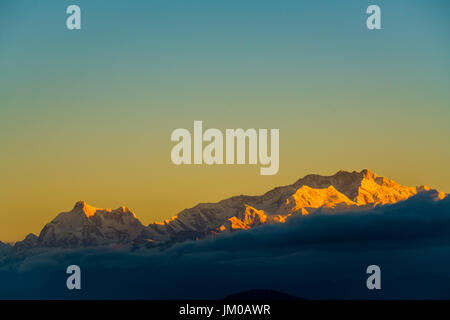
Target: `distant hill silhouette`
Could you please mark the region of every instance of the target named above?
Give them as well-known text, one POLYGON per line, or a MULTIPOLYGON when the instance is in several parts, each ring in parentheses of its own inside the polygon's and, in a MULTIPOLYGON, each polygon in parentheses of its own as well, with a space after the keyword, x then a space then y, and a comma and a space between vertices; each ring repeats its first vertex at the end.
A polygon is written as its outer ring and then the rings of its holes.
POLYGON ((281 292, 273 290, 265 289, 260 290, 250 290, 237 293, 229 295, 222 300, 306 300, 305 298, 297 297, 281 292))

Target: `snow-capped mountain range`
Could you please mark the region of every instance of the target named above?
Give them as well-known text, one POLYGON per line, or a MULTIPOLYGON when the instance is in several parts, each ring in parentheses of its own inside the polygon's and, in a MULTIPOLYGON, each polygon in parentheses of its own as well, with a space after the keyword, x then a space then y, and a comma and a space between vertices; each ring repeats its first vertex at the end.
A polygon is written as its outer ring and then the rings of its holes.
POLYGON ((139 220, 126 206, 114 210, 95 208, 82 201, 76 203, 71 211, 61 213, 45 226, 38 236, 30 234, 23 240, 11 245, 0 243, 0 255, 13 251, 17 253, 44 248, 71 248, 120 245, 129 245, 139 247, 149 247, 194 239, 251 228, 268 223, 285 223, 291 216, 313 214, 318 211, 331 212, 361 210, 377 206, 395 203, 404 200, 421 192, 435 192, 438 198, 442 199, 448 195, 425 186, 409 187, 400 185, 391 180, 377 175, 366 169, 359 172, 340 171, 331 176, 308 175, 289 185, 276 188, 260 196, 250 196, 242 195, 229 198, 216 203, 201 203, 192 208, 186 209, 170 219, 145 226, 139 220))

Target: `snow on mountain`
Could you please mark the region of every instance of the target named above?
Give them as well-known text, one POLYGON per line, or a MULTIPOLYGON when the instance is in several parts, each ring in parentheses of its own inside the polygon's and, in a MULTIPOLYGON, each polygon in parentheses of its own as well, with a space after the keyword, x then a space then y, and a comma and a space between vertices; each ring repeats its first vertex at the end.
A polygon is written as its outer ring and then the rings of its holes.
POLYGON ((103 245, 115 243, 128 243, 137 238, 144 228, 144 227, 134 214, 126 207, 121 207, 116 210, 95 208, 82 201, 76 203, 74 207, 71 211, 61 213, 43 228, 37 240, 39 246, 48 247, 81 247, 103 245))
MULTIPOLYGON (((360 172, 352 172, 340 171, 331 176, 308 175, 291 185, 276 188, 260 196, 237 196, 215 203, 200 204, 192 208, 183 210, 180 214, 161 224, 151 224, 148 228, 158 230, 158 234, 168 238, 180 240, 198 238, 206 235, 242 229, 248 229, 261 224, 268 223, 285 222, 290 216, 310 214, 319 209, 323 211, 334 212, 345 210, 358 210, 405 200, 419 192, 432 190, 425 186, 411 187, 403 186, 389 179, 378 176, 367 169, 360 172)), ((439 192, 440 198, 444 198, 445 194, 439 192)))
MULTIPOLYGON (((163 243, 169 244, 174 242, 197 239, 210 235, 248 229, 267 223, 283 223, 292 216, 312 214, 317 210, 332 212, 347 210, 358 210, 405 200, 417 193, 432 190, 427 186, 409 187, 400 185, 393 181, 375 174, 368 170, 353 172, 340 171, 331 176, 308 175, 291 185, 278 187, 260 196, 235 196, 216 203, 203 203, 182 211, 176 216, 162 222, 156 222, 145 227, 127 207, 121 207, 116 210, 95 208, 82 201, 76 203, 71 211, 61 213, 43 228, 38 237, 31 234, 13 247, 18 252, 38 247, 52 247, 67 248, 119 244, 131 244, 135 246, 153 246, 163 243)), ((440 199, 444 198, 446 194, 438 193, 440 199)))

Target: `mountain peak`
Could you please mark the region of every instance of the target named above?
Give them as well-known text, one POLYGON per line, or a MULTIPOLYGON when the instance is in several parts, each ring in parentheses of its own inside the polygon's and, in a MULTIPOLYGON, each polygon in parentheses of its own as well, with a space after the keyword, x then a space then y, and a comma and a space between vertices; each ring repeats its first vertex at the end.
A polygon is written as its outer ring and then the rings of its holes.
POLYGON ((91 217, 92 216, 99 210, 103 210, 104 209, 97 208, 89 205, 84 201, 80 201, 76 202, 72 211, 78 212, 82 211, 87 217, 91 217))
POLYGON ((352 172, 341 170, 330 176, 324 176, 316 174, 311 174, 304 177, 296 181, 293 186, 297 189, 305 185, 315 189, 324 189, 333 186, 337 190, 348 197, 352 201, 358 194, 358 189, 362 182, 364 178, 373 179, 378 176, 366 169, 359 172, 355 171, 352 172))
POLYGON ((138 218, 137 217, 128 207, 124 206, 122 206, 114 210, 113 210, 109 208, 105 209, 92 206, 88 204, 84 201, 80 201, 76 202, 71 212, 83 213, 89 218, 93 216, 97 213, 118 213, 133 216, 134 218, 138 218))
POLYGON ((293 184, 295 191, 305 185, 315 189, 325 189, 332 185, 338 191, 346 196, 358 206, 366 205, 370 205, 374 206, 397 202, 408 198, 427 189, 424 187, 409 187, 401 185, 392 180, 378 175, 368 169, 364 169, 359 172, 357 171, 350 172, 341 170, 331 176, 325 176, 314 174, 305 176, 293 184))
MULTIPOLYGON (((333 175, 331 176, 334 177, 351 176, 355 178, 356 179, 361 177, 363 178, 374 179, 380 176, 377 175, 377 174, 372 171, 368 169, 363 169, 360 171, 352 171, 352 172, 344 170, 340 170, 333 175)), ((319 176, 321 175, 316 175, 319 176)))
POLYGON ((371 171, 367 169, 363 169, 360 173, 364 178, 373 179, 375 179, 379 177, 379 176, 374 173, 371 171))
POLYGON ((71 211, 61 213, 43 228, 39 236, 38 241, 41 246, 48 247, 62 247, 67 248, 71 247, 104 245, 129 243, 138 237, 144 227, 131 210, 124 206, 114 210, 98 208, 91 206, 84 201, 77 201, 71 211))

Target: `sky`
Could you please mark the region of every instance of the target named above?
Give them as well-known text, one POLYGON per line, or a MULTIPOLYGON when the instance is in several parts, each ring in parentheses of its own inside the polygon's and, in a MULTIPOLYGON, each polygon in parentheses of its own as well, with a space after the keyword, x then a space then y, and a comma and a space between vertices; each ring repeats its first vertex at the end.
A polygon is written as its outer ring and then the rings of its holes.
POLYGON ((276 186, 289 184, 309 173, 328 175, 340 170, 360 170, 366 168, 405 185, 425 184, 450 193, 450 149, 448 143, 450 136, 450 25, 448 1, 205 1, 24 1, 0 0, 0 103, 1 185, 0 241, 18 241, 31 232, 36 233, 60 212, 70 210, 76 201, 83 200, 96 207, 113 208, 126 205, 146 224, 167 218, 200 202, 214 202, 237 194, 261 194, 276 186), (202 120, 205 128, 280 128, 280 171, 274 176, 261 176, 256 165, 212 166, 175 166, 170 159, 172 131, 178 128, 193 130, 193 120, 202 120), (81 7, 82 29, 69 31, 66 27, 66 7, 75 3, 81 7), (382 30, 366 29, 366 9, 372 3, 381 7, 382 30))

